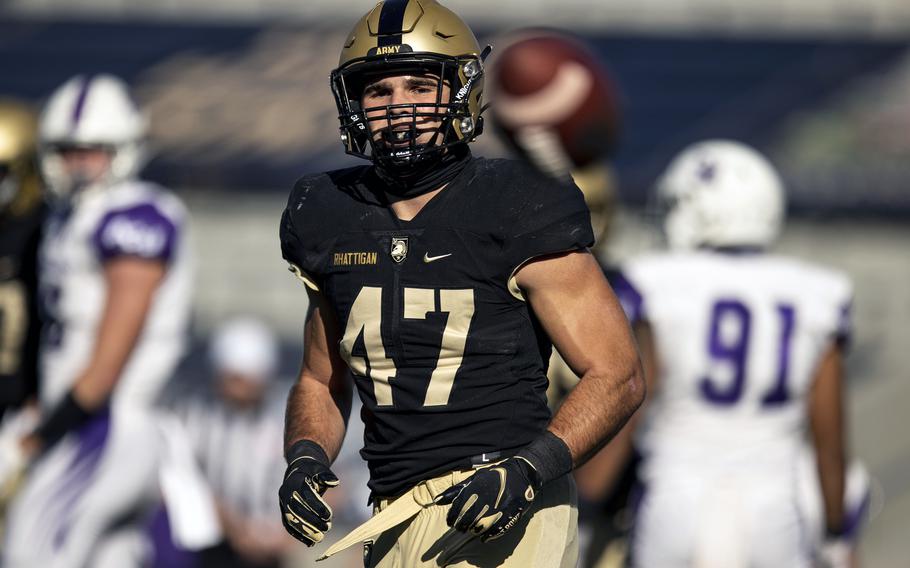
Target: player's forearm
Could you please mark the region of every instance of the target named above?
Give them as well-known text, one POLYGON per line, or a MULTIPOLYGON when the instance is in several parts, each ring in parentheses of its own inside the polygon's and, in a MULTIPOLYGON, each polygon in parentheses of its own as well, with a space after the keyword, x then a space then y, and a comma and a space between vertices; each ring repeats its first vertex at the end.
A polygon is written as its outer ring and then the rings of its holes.
POLYGON ((85 409, 93 411, 103 406, 110 396, 130 358, 144 327, 159 284, 164 277, 165 265, 160 262, 127 258, 113 261, 106 267, 105 272, 108 287, 105 308, 97 333, 92 357, 72 389, 76 399, 85 409))
POLYGON ((846 460, 843 452, 835 448, 822 449, 817 447, 817 464, 820 483, 825 509, 826 528, 829 532, 837 534, 843 529, 844 519, 844 498, 846 478, 846 460))
POLYGON ((305 372, 291 390, 288 401, 285 425, 285 446, 286 450, 299 440, 306 439, 319 444, 332 461, 339 453, 345 435, 347 419, 351 409, 351 394, 349 390, 339 388, 334 394, 326 383, 310 378, 305 372))
POLYGON ((151 297, 135 297, 115 298, 108 305, 97 335, 96 344, 91 360, 74 385, 73 390, 74 396, 86 409, 95 410, 103 406, 110 396, 131 355, 143 328, 151 302, 151 297))
POLYGON ((810 399, 809 420, 816 457, 819 478, 825 509, 826 526, 829 532, 836 533, 843 529, 846 458, 845 425, 843 401, 843 359, 840 345, 834 344, 822 358, 818 366, 810 399))
POLYGON ((565 442, 572 455, 573 464, 578 467, 616 435, 642 403, 645 395, 645 383, 637 357, 633 356, 626 366, 602 372, 592 368, 583 375, 579 383, 566 399, 552 420, 548 429, 565 442))

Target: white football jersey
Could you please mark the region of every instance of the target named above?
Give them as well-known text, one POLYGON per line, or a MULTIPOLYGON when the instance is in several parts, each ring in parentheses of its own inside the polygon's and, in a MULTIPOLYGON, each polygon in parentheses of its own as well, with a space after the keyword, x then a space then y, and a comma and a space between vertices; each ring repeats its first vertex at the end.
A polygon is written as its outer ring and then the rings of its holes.
POLYGON ((655 394, 650 401, 636 442, 645 459, 641 474, 644 481, 670 476, 745 471, 778 475, 794 468, 807 426, 807 398, 818 360, 834 340, 847 340, 853 286, 845 275, 795 259, 770 254, 693 251, 649 256, 628 263, 622 271, 629 285, 617 285, 617 291, 631 319, 642 318, 651 324, 659 367, 655 394))
POLYGON ((153 184, 140 181, 125 181, 108 188, 88 190, 78 196, 67 209, 60 208, 49 216, 40 256, 41 266, 40 294, 46 320, 42 340, 41 369, 41 396, 43 405, 52 405, 59 401, 90 362, 106 300, 104 262, 122 255, 161 260, 167 262, 167 272, 157 291, 143 330, 116 386, 113 401, 146 405, 154 402, 183 352, 191 298, 191 261, 187 238, 187 213, 182 203, 170 192, 153 184))

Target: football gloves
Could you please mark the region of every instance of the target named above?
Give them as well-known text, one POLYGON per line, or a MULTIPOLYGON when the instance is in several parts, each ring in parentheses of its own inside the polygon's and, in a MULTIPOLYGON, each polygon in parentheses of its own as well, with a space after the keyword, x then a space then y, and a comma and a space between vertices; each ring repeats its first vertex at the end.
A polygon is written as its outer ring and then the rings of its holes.
POLYGON ((852 565, 851 558, 851 545, 846 539, 840 538, 827 538, 823 543, 820 550, 820 568, 848 568, 852 565))
POLYGON ((329 468, 328 459, 323 449, 313 442, 304 439, 294 444, 288 454, 289 464, 279 492, 279 499, 283 524, 288 533, 309 547, 323 540, 325 534, 331 527, 332 510, 322 498, 327 488, 338 486, 339 480, 329 468))
POLYGON ((463 482, 453 486, 438 496, 434 502, 441 505, 452 504, 447 516, 447 524, 462 532, 468 531, 480 536, 482 541, 486 542, 500 538, 510 529, 516 525, 524 511, 529 508, 542 484, 540 477, 535 467, 525 458, 517 456, 508 459, 492 467, 482 469, 463 482))
POLYGON ((19 438, 13 436, 5 435, 0 438, 0 511, 2 511, 17 492, 25 472, 28 462, 28 457, 22 448, 19 438))

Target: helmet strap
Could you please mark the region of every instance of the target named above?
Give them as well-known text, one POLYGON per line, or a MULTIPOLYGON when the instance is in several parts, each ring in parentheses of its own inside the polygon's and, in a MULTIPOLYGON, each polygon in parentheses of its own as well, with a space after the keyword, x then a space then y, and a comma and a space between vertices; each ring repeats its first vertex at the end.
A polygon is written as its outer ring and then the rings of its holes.
POLYGON ((381 190, 389 203, 406 200, 439 189, 457 177, 470 161, 471 153, 467 143, 459 143, 445 149, 444 151, 410 164, 397 165, 383 161, 377 162, 373 168, 377 178, 382 182, 381 190))

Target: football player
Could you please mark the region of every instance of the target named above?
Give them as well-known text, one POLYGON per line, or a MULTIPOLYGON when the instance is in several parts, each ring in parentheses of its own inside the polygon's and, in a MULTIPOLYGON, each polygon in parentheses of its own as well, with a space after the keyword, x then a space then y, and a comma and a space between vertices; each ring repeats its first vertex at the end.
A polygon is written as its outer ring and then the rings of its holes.
POLYGON ((645 567, 748 567, 810 566, 818 560, 831 567, 847 567, 849 548, 845 542, 845 448, 843 414, 843 359, 850 332, 851 281, 843 273, 768 251, 783 224, 785 198, 781 182, 772 165, 756 151, 734 141, 702 141, 684 150, 670 165, 657 187, 667 208, 664 227, 672 251, 634 259, 622 268, 628 284, 616 286, 640 332, 641 348, 652 389, 636 432, 637 446, 643 457, 632 547, 632 565, 645 567), (825 543, 813 551, 822 535, 813 535, 798 505, 798 464, 807 432, 815 450, 817 473, 824 501, 825 543))
POLYGON ((575 489, 569 472, 605 443, 636 409, 644 395, 639 360, 624 314, 589 249, 594 240, 581 192, 541 176, 523 162, 473 158, 468 145, 482 131, 481 100, 485 56, 470 29, 453 13, 433 0, 388 0, 377 5, 351 30, 332 78, 346 151, 371 160, 373 164, 304 177, 294 187, 281 223, 281 251, 310 294, 301 373, 289 399, 286 423, 287 471, 280 493, 281 514, 289 532, 307 544, 319 543, 330 528, 332 513, 320 496, 340 482, 330 469, 344 434, 350 406, 351 375, 363 403, 364 455, 369 465, 374 517, 327 550, 326 555, 364 540, 367 566, 574 566, 577 558, 575 489), (552 344, 582 379, 552 419, 546 403, 546 368, 552 344))
POLYGON ((188 317, 190 286, 190 259, 186 244, 186 212, 180 201, 167 190, 135 178, 143 162, 146 119, 133 102, 124 83, 111 75, 76 76, 53 92, 39 120, 39 161, 52 203, 40 253, 40 292, 45 321, 42 330, 40 404, 42 416, 39 426, 19 444, 25 456, 39 456, 11 508, 1 564, 10 568, 27 567, 139 566, 143 549, 139 531, 143 506, 158 499, 157 461, 160 450, 152 405, 184 349, 184 332, 188 317))
POLYGON ((17 488, 22 468, 18 441, 34 420, 33 404, 37 389, 37 365, 39 334, 37 302, 37 251, 45 208, 41 199, 35 153, 36 123, 34 113, 20 102, 6 99, 0 101, 0 416, 3 420, 0 430, 0 525, 8 501, 17 488))
POLYGON ((10 408, 17 408, 36 394, 38 341, 37 304, 34 292, 37 288, 36 263, 41 224, 45 210, 41 198, 36 163, 35 144, 37 125, 33 113, 24 104, 11 100, 0 100, 0 417, 10 408))

